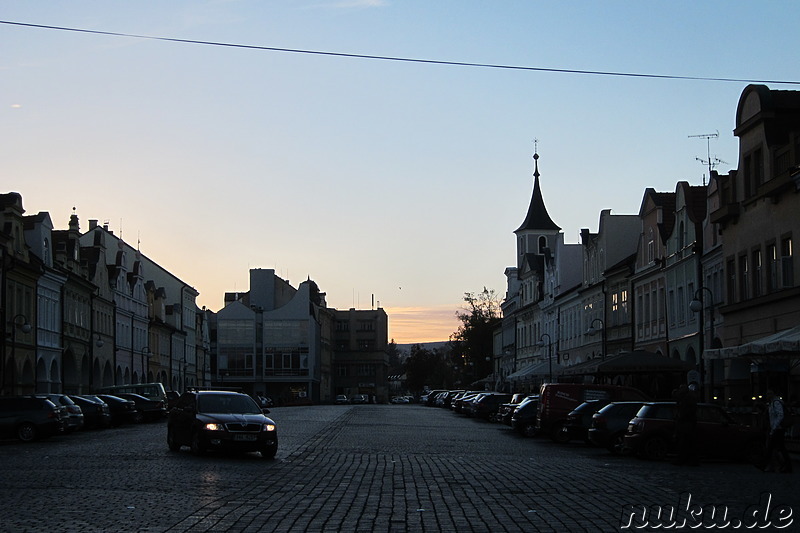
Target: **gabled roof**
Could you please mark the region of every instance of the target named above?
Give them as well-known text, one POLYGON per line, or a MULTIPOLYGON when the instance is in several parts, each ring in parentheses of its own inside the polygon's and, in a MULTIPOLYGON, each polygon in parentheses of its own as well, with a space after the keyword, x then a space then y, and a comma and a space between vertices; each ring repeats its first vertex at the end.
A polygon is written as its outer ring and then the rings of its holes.
POLYGON ((535 165, 534 178, 534 187, 528 211, 525 219, 522 224, 514 233, 527 230, 550 230, 559 231, 562 229, 552 221, 548 213, 544 204, 539 182, 538 161, 538 154, 534 154, 535 165))

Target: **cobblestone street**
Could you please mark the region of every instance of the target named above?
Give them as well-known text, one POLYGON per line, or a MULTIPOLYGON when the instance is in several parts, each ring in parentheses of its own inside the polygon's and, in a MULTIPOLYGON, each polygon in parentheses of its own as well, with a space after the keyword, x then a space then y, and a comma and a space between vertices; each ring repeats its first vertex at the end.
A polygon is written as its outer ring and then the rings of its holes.
MULTIPOLYGON (((710 463, 688 468, 621 457, 581 444, 557 445, 543 438, 527 439, 513 433, 508 427, 460 417, 447 410, 417 406, 360 405, 275 408, 270 415, 278 425, 281 445, 275 461, 261 459, 258 454, 193 456, 185 447, 179 454, 167 451, 165 422, 79 433, 24 445, 10 440, 0 443, 2 521, 0 529, 5 532, 42 531, 96 532, 295 531, 395 532, 618 531, 626 524, 626 506, 678 506, 690 494, 694 505, 728 508, 728 519, 742 519, 747 509, 764 509, 766 495, 771 495, 769 514, 782 505, 800 511, 799 475, 765 474, 746 464, 710 463)), ((783 531, 800 531, 800 517, 792 516, 783 531)), ((653 515, 643 529, 654 529, 653 515)))

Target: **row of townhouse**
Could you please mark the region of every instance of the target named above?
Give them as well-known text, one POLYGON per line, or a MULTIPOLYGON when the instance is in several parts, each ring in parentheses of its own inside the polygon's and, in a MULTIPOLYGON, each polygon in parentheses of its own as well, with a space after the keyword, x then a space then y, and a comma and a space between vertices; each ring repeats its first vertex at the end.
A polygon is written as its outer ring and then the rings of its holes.
POLYGON ((494 376, 497 388, 535 390, 538 384, 549 379, 600 381, 635 384, 657 397, 665 397, 678 382, 698 381, 706 398, 732 404, 744 402, 772 387, 795 402, 800 391, 800 285, 794 239, 800 232, 800 91, 776 91, 759 84, 744 88, 736 113, 735 135, 739 140, 738 168, 724 175, 712 170, 708 184, 697 186, 681 180, 670 193, 646 188, 638 215, 618 215, 602 210, 597 234, 582 229, 580 243, 566 244, 560 227, 550 218, 542 198, 537 154, 535 158, 534 188, 527 216, 515 233, 517 240, 517 265, 506 269, 507 291, 494 341, 494 376))
POLYGON ((0 364, 0 395, 42 393, 90 393, 107 386, 160 381, 167 389, 178 390, 209 383, 210 375, 210 345, 207 311, 198 309, 195 301, 199 292, 114 235, 107 226, 90 219, 88 232, 81 233, 78 216, 73 212, 66 230, 56 230, 47 211, 25 216, 22 196, 15 192, 0 195, 2 226, 0 230, 0 316, 4 331, 0 364))
POLYGON ((327 307, 326 296, 312 279, 308 279, 295 287, 275 274, 274 269, 250 269, 250 290, 242 293, 225 293, 225 307, 211 315, 212 363, 212 381, 215 386, 237 388, 254 396, 263 395, 270 397, 278 404, 329 403, 338 395, 365 395, 374 401, 383 403, 388 401, 388 316, 382 308, 363 310, 339 310, 327 307))

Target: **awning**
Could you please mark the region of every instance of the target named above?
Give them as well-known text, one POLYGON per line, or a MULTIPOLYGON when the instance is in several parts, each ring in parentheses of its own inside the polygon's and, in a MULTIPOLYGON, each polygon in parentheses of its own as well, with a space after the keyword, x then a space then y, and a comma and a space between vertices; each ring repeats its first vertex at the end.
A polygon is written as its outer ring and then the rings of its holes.
POLYGON ((485 384, 494 384, 495 382, 495 377, 494 373, 490 373, 489 375, 470 384, 473 386, 485 384))
MULTIPOLYGON (((519 381, 528 379, 532 379, 535 377, 549 377, 551 370, 550 364, 547 360, 543 362, 534 363, 518 371, 511 374, 505 378, 509 381, 519 381)), ((564 366, 554 362, 552 365, 552 373, 554 377, 562 373, 564 366)))
POLYGON ((673 372, 682 372, 690 370, 694 366, 685 361, 668 357, 642 350, 632 351, 604 358, 596 358, 580 364, 565 368, 564 373, 570 375, 615 374, 627 374, 673 372))
POLYGON ((757 358, 774 357, 795 357, 800 358, 800 325, 795 327, 736 346, 726 347, 717 349, 705 350, 703 355, 707 359, 725 359, 739 357, 757 358))

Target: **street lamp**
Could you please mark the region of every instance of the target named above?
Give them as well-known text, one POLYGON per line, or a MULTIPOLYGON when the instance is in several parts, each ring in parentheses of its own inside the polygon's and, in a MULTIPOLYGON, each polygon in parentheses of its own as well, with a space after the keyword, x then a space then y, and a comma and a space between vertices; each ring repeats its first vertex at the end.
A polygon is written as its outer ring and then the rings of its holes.
POLYGON ((16 314, 11 321, 12 328, 11 329, 11 378, 10 382, 12 395, 15 391, 16 373, 16 356, 15 352, 16 348, 16 331, 18 327, 23 333, 28 334, 32 329, 32 327, 25 315, 21 314, 16 314), (21 317, 22 323, 17 322, 21 317))
POLYGON ((144 346, 141 350, 142 357, 141 364, 143 374, 140 382, 145 384, 149 371, 149 363, 152 356, 153 355, 150 350, 148 346, 144 346), (145 369, 145 357, 147 361, 146 370, 145 369))
POLYGON ((550 335, 544 332, 540 337, 539 343, 537 343, 539 347, 545 347, 544 337, 547 337, 548 356, 549 370, 549 375, 548 382, 552 384, 552 362, 551 351, 552 341, 550 335))
POLYGON ((714 332, 714 296, 712 291, 706 287, 702 287, 695 291, 693 298, 689 305, 690 310, 695 313, 699 313, 699 326, 698 331, 700 343, 700 355, 699 359, 700 367, 700 382, 702 398, 705 398, 705 363, 704 359, 705 345, 705 312, 704 291, 708 293, 708 307, 710 314, 710 330, 711 338, 709 342, 709 347, 712 347, 714 332))
POLYGON ((607 334, 604 322, 601 318, 596 318, 591 322, 587 332, 589 335, 593 336, 598 333, 598 331, 602 334, 601 341, 601 351, 602 349, 601 357, 603 361, 605 359, 607 343, 607 334), (600 328, 598 329, 594 327, 594 324, 598 322, 600 323, 600 328))

